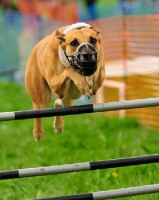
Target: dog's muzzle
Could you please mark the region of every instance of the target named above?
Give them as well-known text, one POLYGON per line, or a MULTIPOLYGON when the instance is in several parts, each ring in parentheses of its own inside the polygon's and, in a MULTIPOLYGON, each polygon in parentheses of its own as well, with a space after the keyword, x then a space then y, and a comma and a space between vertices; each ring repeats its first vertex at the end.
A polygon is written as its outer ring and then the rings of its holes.
POLYGON ((84 43, 80 45, 77 50, 77 55, 75 56, 67 56, 68 60, 73 68, 82 75, 85 76, 90 76, 94 74, 97 68, 97 59, 98 55, 96 50, 95 49, 91 44, 88 43, 84 43))

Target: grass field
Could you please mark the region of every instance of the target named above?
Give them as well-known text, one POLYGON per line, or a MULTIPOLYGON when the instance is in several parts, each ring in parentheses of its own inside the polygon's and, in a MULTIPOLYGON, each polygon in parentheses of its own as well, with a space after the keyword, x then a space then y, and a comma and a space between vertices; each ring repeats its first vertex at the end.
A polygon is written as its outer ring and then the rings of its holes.
MULTIPOLYGON (((123 157, 136 156, 150 154, 159 153, 159 133, 155 131, 142 126, 133 119, 127 119, 121 120, 116 117, 110 118, 106 117, 103 113, 97 114, 87 114, 72 116, 65 116, 65 130, 63 134, 54 134, 52 128, 52 118, 47 118, 43 119, 45 132, 43 139, 40 143, 36 143, 32 135, 33 121, 32 119, 20 121, 16 121, 0 122, 0 170, 7 170, 23 168, 46 166, 91 161, 103 160, 123 157)), ((98 191, 137 186, 147 184, 154 184, 159 182, 159 164, 150 164, 133 167, 128 167, 82 172, 48 176, 29 178, 6 180, 0 181, 0 200, 18 200, 66 195, 80 193, 85 193, 98 191)), ((31 109, 31 102, 23 87, 14 83, 8 83, 0 82, 0 111, 11 111, 31 109)), ((148 195, 125 198, 123 199, 140 200, 159 200, 159 194, 148 195)))

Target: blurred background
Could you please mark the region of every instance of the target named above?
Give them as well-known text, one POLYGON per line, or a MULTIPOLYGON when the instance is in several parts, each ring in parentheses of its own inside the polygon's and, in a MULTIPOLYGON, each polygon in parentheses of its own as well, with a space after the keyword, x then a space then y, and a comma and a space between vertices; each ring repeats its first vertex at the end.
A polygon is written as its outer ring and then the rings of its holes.
MULTIPOLYGON (((94 98, 89 101, 83 96, 77 103, 79 104, 108 102, 156 97, 159 97, 159 0, 77 0, 0 0, 0 112, 6 112, 32 109, 31 101, 28 94, 24 88, 24 72, 27 61, 33 47, 38 41, 58 28, 62 26, 78 22, 85 22, 99 29, 102 35, 105 57, 105 66, 106 70, 105 79, 103 85, 94 98)), ((68 116, 64 116, 65 124, 65 129, 63 134, 54 134, 52 128, 52 117, 43 119, 43 123, 45 132, 43 139, 39 144, 35 142, 32 134, 33 124, 33 120, 15 120, 0 123, 0 170, 9 170, 43 166, 59 165, 67 163, 75 163, 143 155, 150 154, 158 154, 159 150, 158 146, 159 142, 158 132, 159 128, 159 105, 158 107, 127 110, 122 110, 114 112, 109 112, 68 116)), ((102 191, 158 183, 158 176, 156 172, 159 171, 159 163, 140 166, 115 168, 107 170, 95 170, 91 172, 63 174, 55 176, 48 176, 32 177, 25 179, 4 180, 0 182, 0 200, 7 200, 28 199, 75 194, 81 194, 93 191, 102 191)), ((131 200, 159 200, 159 193, 131 198, 131 200)), ((52 107, 54 98, 49 106, 52 107)), ((129 197, 123 199, 130 200, 129 197)))
MULTIPOLYGON (((101 34, 103 39, 104 48, 106 63, 106 78, 102 88, 101 88, 93 101, 96 103, 140 98, 155 97, 159 95, 159 36, 158 32, 159 28, 159 0, 71 0, 0 0, 0 80, 14 81, 19 83, 23 83, 23 76, 28 57, 34 45, 45 36, 51 33, 56 29, 62 26, 82 21, 89 23, 101 30, 101 34)), ((132 116, 137 118, 143 123, 159 127, 158 108, 152 109, 145 108, 141 111, 138 109, 131 111, 110 112, 109 114, 117 114, 121 117, 128 116, 132 116)), ((84 98, 83 103, 89 103, 84 98)))

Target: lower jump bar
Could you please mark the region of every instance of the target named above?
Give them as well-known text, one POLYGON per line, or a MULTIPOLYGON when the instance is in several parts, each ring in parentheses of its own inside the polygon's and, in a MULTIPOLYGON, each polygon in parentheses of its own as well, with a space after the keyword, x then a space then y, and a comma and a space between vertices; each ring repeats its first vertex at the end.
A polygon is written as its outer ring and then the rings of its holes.
POLYGON ((33 199, 36 200, 71 200, 97 200, 112 199, 116 198, 132 196, 148 194, 152 193, 156 193, 159 192, 159 184, 151 184, 153 185, 149 185, 134 187, 127 188, 112 190, 104 191, 88 193, 89 194, 82 194, 66 196, 53 197, 47 198, 33 199))
POLYGON ((146 164, 155 163, 159 162, 159 154, 151 154, 153 155, 138 156, 134 157, 122 158, 106 160, 91 162, 78 163, 72 164, 68 164, 53 166, 44 167, 32 168, 21 169, 4 171, 0 171, 0 180, 8 179, 21 178, 27 177, 42 176, 46 175, 57 174, 73 172, 85 171, 103 169, 114 168, 121 167, 137 165, 146 164))
POLYGON ((59 116, 70 115, 86 113, 101 112, 117 110, 128 109, 138 108, 149 107, 159 106, 159 98, 146 98, 148 99, 143 99, 131 100, 116 102, 105 103, 95 104, 90 104, 78 106, 65 107, 59 108, 46 109, 34 110, 19 111, 9 112, 4 112, 0 113, 0 121, 18 120, 43 117, 59 116))

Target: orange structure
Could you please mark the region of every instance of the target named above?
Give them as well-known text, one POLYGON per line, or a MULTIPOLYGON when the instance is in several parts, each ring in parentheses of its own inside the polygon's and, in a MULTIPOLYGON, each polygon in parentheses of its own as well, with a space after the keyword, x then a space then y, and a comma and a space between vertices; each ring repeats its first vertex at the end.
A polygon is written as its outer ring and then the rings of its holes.
MULTIPOLYGON (((103 88, 99 91, 95 100, 97 104, 97 102, 105 102, 123 100, 139 99, 151 97, 159 97, 159 15, 137 16, 126 16, 116 17, 105 19, 99 20, 95 22, 89 22, 93 24, 91 25, 96 25, 101 31, 103 38, 104 47, 106 62, 106 76, 103 88)), ((141 122, 147 125, 151 125, 159 128, 159 106, 154 108, 146 108, 129 110, 120 112, 120 116, 127 116, 136 117, 141 122)))

